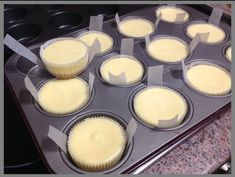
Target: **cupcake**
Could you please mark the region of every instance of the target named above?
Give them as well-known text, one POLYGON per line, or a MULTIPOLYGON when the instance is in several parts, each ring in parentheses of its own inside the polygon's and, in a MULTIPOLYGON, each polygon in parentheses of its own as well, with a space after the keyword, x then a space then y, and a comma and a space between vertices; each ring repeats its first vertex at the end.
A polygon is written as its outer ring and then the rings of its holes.
POLYGON ((228 47, 225 53, 226 57, 229 61, 232 61, 231 52, 232 54, 231 47, 232 46, 228 47))
POLYGON ((95 31, 88 31, 90 32, 85 32, 81 34, 78 38, 79 39, 85 43, 89 46, 91 46, 96 38, 97 38, 101 46, 101 52, 100 50, 99 54, 102 54, 107 52, 113 48, 114 41, 113 41, 112 37, 107 34, 103 32, 95 31))
POLYGON ((206 40, 201 40, 201 42, 209 44, 216 44, 221 42, 225 40, 226 35, 224 31, 224 30, 217 26, 213 24, 205 22, 201 22, 199 23, 194 23, 190 24, 187 28, 187 34, 190 38, 194 38, 195 37, 197 33, 209 33, 208 39, 205 41, 206 40))
POLYGON ((140 120, 141 120, 148 125, 152 127, 163 128, 169 128, 174 127, 180 124, 184 119, 188 109, 188 107, 187 103, 185 99, 181 94, 174 90, 164 86, 155 86, 151 87, 147 87, 139 91, 135 96, 133 102, 134 111, 140 120), (164 125, 161 123, 165 121, 164 125))
POLYGON ((125 132, 122 126, 117 122, 111 118, 102 116, 96 117, 89 117, 85 119, 73 127, 70 132, 68 138, 68 151, 75 165, 84 170, 92 172, 97 172, 107 170, 115 166, 120 160, 124 152, 127 140, 125 132))
POLYGON ((38 93, 38 102, 39 104, 46 112, 57 115, 62 115, 71 113, 80 109, 87 103, 90 97, 89 91, 89 87, 87 82, 80 78, 75 78, 71 79, 64 80, 58 79, 53 79, 48 81, 44 84, 42 86, 39 90, 38 93))
POLYGON ((100 68, 100 73, 102 78, 107 82, 111 84, 118 85, 115 83, 116 82, 109 79, 109 73, 116 76, 121 75, 119 74, 124 73, 126 77, 126 83, 123 83, 123 85, 129 85, 134 84, 138 82, 142 79, 144 71, 144 69, 141 63, 135 58, 131 56, 125 55, 116 55, 108 59, 103 62, 100 68))
POLYGON ((153 59, 169 63, 174 62, 178 62, 183 60, 187 58, 189 54, 189 47, 186 42, 176 37, 168 36, 163 36, 161 37, 157 37, 150 42, 147 46, 147 51, 148 53, 153 59))
POLYGON ((73 38, 57 38, 48 41, 41 46, 40 49, 40 57, 41 57, 44 64, 48 71, 53 75, 58 78, 70 78, 75 77, 83 71, 87 67, 88 63, 88 52, 89 50, 87 45, 83 42, 77 39, 73 38))
POLYGON ((160 17, 159 16, 161 12, 161 20, 171 23, 182 23, 188 21, 190 16, 189 17, 189 13, 182 9, 182 8, 170 6, 161 6, 163 7, 159 7, 156 11, 156 17, 160 17), (180 21, 176 21, 177 14, 182 14, 180 13, 184 13, 186 14, 182 20, 180 21))
POLYGON ((200 64, 196 64, 193 66, 188 68, 186 72, 186 80, 191 87, 197 91, 202 92, 200 93, 206 94, 212 96, 218 96, 225 95, 229 93, 231 89, 231 77, 228 71, 218 65, 206 63, 202 63, 200 64))
POLYGON ((121 20, 118 26, 119 30, 119 32, 126 36, 136 38, 141 38, 147 36, 145 35, 149 35, 154 32, 155 28, 154 24, 151 22, 145 19, 137 17, 132 17, 134 18, 128 18, 121 20))

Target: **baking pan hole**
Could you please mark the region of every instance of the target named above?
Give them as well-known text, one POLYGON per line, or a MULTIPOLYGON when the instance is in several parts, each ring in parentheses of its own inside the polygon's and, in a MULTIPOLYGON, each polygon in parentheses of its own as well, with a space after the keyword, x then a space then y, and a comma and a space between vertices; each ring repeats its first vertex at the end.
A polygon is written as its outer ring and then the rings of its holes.
POLYGON ((4 11, 4 22, 7 23, 13 23, 23 19, 26 17, 28 13, 26 9, 24 8, 19 7, 15 7, 13 8, 9 8, 5 10, 4 11))
POLYGON ((106 82, 102 77, 100 72, 100 68, 103 62, 108 59, 114 56, 118 56, 120 54, 114 53, 112 53, 107 55, 99 61, 96 66, 96 75, 99 79, 100 81, 106 85, 116 87, 121 87, 119 88, 126 87, 130 87, 135 86, 139 84, 147 79, 147 64, 141 60, 137 59, 142 65, 144 69, 143 75, 140 81, 137 82, 133 84, 127 85, 117 85, 106 82))
POLYGON ((64 7, 64 5, 60 5, 59 4, 55 5, 35 5, 37 9, 38 8, 44 11, 49 12, 54 12, 60 10, 64 7))
MULTIPOLYGON (((90 172, 83 170, 78 167, 73 163, 71 158, 69 154, 65 153, 59 149, 60 154, 65 163, 72 169, 77 172, 85 174, 83 173, 89 174, 87 173, 94 174, 106 174, 111 172, 118 168, 127 160, 131 153, 133 147, 134 141, 133 139, 132 141, 128 147, 127 146, 122 157, 120 161, 112 168, 104 171, 98 172, 90 172)), ((93 111, 91 112, 85 113, 79 116, 74 118, 72 121, 68 122, 64 129, 63 130, 64 133, 68 135, 72 127, 78 123, 79 122, 89 117, 98 116, 106 116, 111 118, 118 122, 125 130, 127 127, 127 122, 126 122, 120 117, 119 116, 109 112, 97 111, 93 111)))
POLYGON ((26 23, 22 24, 19 24, 12 27, 5 32, 7 33, 20 42, 24 43, 25 42, 30 42, 34 40, 38 37, 39 37, 42 31, 41 27, 35 24, 31 24, 26 23))
POLYGON ((188 109, 186 114, 182 122, 178 125, 174 127, 168 128, 160 128, 154 127, 146 123, 140 119, 137 115, 134 110, 133 104, 134 98, 137 93, 148 86, 145 85, 138 86, 137 89, 132 92, 129 99, 129 108, 131 113, 136 120, 145 126, 151 129, 155 130, 170 131, 182 128, 184 126, 191 120, 193 113, 193 105, 189 97, 183 92, 178 89, 177 88, 165 83, 163 83, 163 87, 167 87, 176 91, 182 95, 186 101, 188 106, 188 109))
MULTIPOLYGON (((197 93, 204 96, 212 98, 225 98, 231 96, 231 91, 233 90, 230 90, 227 94, 221 95, 212 95, 205 93, 202 92, 194 88, 186 81, 183 75, 182 69, 181 71, 181 78, 184 82, 186 86, 196 93, 197 93)), ((190 61, 184 64, 189 65, 193 63, 193 62, 200 64, 208 64, 214 66, 221 67, 219 68, 223 69, 229 73, 230 73, 231 81, 232 79, 231 73, 229 68, 224 65, 214 61, 215 60, 203 59, 198 59, 195 61, 190 61)))
POLYGON ((117 5, 91 5, 93 6, 89 6, 88 10, 91 14, 92 15, 103 15, 105 17, 111 17, 113 16, 118 12, 119 8, 117 5))
POLYGON ((78 26, 81 22, 83 18, 79 15, 75 13, 71 12, 63 11, 65 12, 60 12, 56 13, 50 17, 49 22, 51 25, 59 29, 70 29, 78 26))
MULTIPOLYGON (((40 106, 38 102, 33 99, 34 106, 35 106, 37 110, 46 115, 58 118, 59 117, 63 117, 70 116, 76 114, 80 112, 89 106, 93 99, 95 94, 95 86, 92 90, 92 92, 89 99, 84 106, 83 105, 80 109, 70 113, 66 114, 53 114, 46 111, 40 106)), ((39 90, 47 81, 53 79, 57 79, 53 76, 51 75, 47 77, 45 78, 47 79, 44 79, 38 84, 37 89, 39 90)), ((84 80, 88 83, 88 79, 82 76, 80 76, 78 77, 84 80)))

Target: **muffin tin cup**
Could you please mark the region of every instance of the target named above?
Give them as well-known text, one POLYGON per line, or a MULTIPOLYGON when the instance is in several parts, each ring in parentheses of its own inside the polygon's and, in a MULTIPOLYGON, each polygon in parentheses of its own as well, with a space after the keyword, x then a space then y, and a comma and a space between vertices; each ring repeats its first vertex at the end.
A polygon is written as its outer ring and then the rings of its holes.
POLYGON ((106 35, 112 42, 112 46, 111 46, 103 52, 99 52, 95 55, 103 55, 109 53, 115 46, 115 42, 113 38, 108 34, 104 32, 100 31, 86 31, 81 33, 80 33, 78 37, 77 38, 81 40, 80 38, 83 36, 92 33, 90 34, 94 33, 106 35))
POLYGON ((137 85, 143 81, 146 80, 147 76, 147 66, 144 62, 139 60, 133 56, 126 55, 122 54, 112 53, 102 58, 98 64, 97 62, 96 73, 97 77, 105 84, 110 86, 123 88, 128 87, 136 86, 137 85), (125 85, 113 84, 109 82, 104 79, 103 78, 101 75, 100 70, 103 64, 104 64, 108 61, 113 60, 111 59, 116 58, 118 57, 126 57, 134 60, 135 61, 139 62, 142 65, 143 69, 143 73, 142 78, 138 81, 134 83, 125 85))
MULTIPOLYGON (((161 87, 169 88, 169 90, 171 90, 175 91, 175 92, 180 94, 185 100, 187 104, 187 108, 188 108, 186 113, 183 119, 180 124, 177 125, 173 127, 166 128, 154 127, 150 125, 145 122, 140 118, 139 117, 135 112, 133 103, 134 101, 135 96, 142 90, 148 88, 148 86, 143 84, 136 89, 132 92, 130 97, 129 100, 129 108, 131 112, 135 119, 145 126, 154 130, 158 131, 171 131, 179 129, 186 125, 191 119, 193 114, 193 105, 190 99, 185 93, 181 91, 177 88, 167 83, 163 83, 163 85, 158 87, 161 87)), ((155 86, 151 86, 154 87, 156 87, 155 86)), ((156 86, 157 87, 159 86, 156 86)))
MULTIPOLYGON (((142 19, 147 22, 150 23, 151 23, 151 25, 153 28, 154 29, 152 33, 148 34, 149 36, 152 35, 156 30, 157 32, 157 28, 154 24, 154 23, 147 19, 146 17, 142 16, 128 16, 120 19, 120 23, 125 20, 136 19, 142 19)), ((142 37, 132 37, 125 34, 121 32, 121 31, 118 26, 117 24, 116 27, 116 28, 119 33, 120 34, 125 37, 137 39, 144 39, 145 37, 146 36, 142 37)))
MULTIPOLYGON (((198 60, 191 61, 187 63, 185 63, 186 67, 186 69, 188 69, 192 67, 200 64, 204 64, 217 67, 221 69, 230 75, 231 80, 232 78, 228 68, 226 66, 212 60, 206 59, 196 59, 198 60)), ((213 95, 207 94, 196 89, 188 82, 183 73, 182 71, 182 78, 186 85, 191 89, 199 94, 203 95, 204 96, 216 98, 222 98, 231 96, 231 89, 229 93, 222 95, 213 95)))
POLYGON ((187 57, 179 61, 174 62, 170 62, 164 61, 160 59, 155 58, 152 56, 151 55, 148 51, 147 47, 148 48, 145 44, 145 49, 144 49, 146 54, 152 59, 159 62, 166 64, 177 64, 181 63, 182 60, 186 61, 192 57, 193 53, 194 52, 190 53, 189 49, 189 45, 183 40, 177 37, 170 35, 157 35, 150 38, 150 43, 155 40, 160 39, 167 39, 165 38, 177 40, 184 44, 186 46, 187 46, 188 49, 188 53, 187 57))
MULTIPOLYGON (((33 102, 34 105, 37 110, 42 113, 49 116, 57 118, 62 118, 67 116, 71 116, 80 113, 78 112, 82 112, 85 108, 89 106, 89 103, 90 105, 93 99, 95 94, 95 88, 93 88, 91 93, 89 97, 78 110, 76 110, 70 113, 62 114, 54 114, 47 111, 42 108, 38 102, 34 99, 33 102)), ((51 78, 43 79, 42 80, 36 87, 39 93, 41 87, 49 81, 52 80, 56 80, 58 79, 52 76, 51 78)), ((82 76, 81 77, 77 77, 75 78, 79 78, 83 79, 88 85, 88 79, 82 76)))
MULTIPOLYGON (((185 9, 181 7, 177 7, 177 6, 174 8, 178 8, 184 10, 187 14, 188 12, 189 17, 186 21, 180 22, 170 22, 163 19, 160 20, 163 21, 166 23, 175 24, 177 25, 180 24, 178 25, 186 23, 190 21, 191 21, 192 18, 189 12, 185 9)), ((166 8, 169 6, 161 5, 155 9, 155 14, 153 15, 157 18, 158 17, 156 13, 158 9, 162 8, 166 8)))
MULTIPOLYGON (((126 145, 124 152, 121 159, 115 166, 110 169, 98 172, 92 172, 83 170, 75 165, 71 158, 69 154, 64 152, 61 150, 60 149, 60 154, 65 163, 73 170, 80 173, 85 174, 106 174, 111 172, 120 167, 128 158, 132 150, 134 141, 133 138, 131 142, 128 146, 126 145)), ((102 111, 91 111, 93 112, 88 112, 78 116, 79 117, 76 117, 66 124, 62 131, 66 134, 68 135, 71 129, 78 123, 89 117, 99 116, 103 116, 108 117, 116 121, 126 130, 127 126, 127 122, 122 119, 121 117, 110 112, 102 111)))
MULTIPOLYGON (((224 43, 228 40, 229 36, 228 32, 224 30, 224 29, 219 26, 218 27, 220 28, 224 31, 225 35, 224 39, 221 41, 220 41, 213 43, 209 43, 201 41, 203 44, 212 46, 219 45, 224 43)), ((188 35, 187 31, 188 27, 193 24, 202 24, 200 23, 207 24, 211 24, 206 21, 200 20, 195 20, 197 21, 192 21, 187 23, 187 26, 185 26, 184 31, 185 34, 188 38, 193 39, 188 35)), ((213 23, 212 25, 214 25, 213 23)), ((217 26, 216 24, 215 26, 217 26)))
POLYGON ((87 45, 83 42, 75 38, 72 38, 65 37, 61 38, 58 38, 52 39, 43 44, 40 48, 40 56, 47 69, 50 73, 56 77, 61 78, 68 78, 75 77, 84 71, 87 67, 89 63, 88 62, 88 55, 89 49, 87 45), (51 61, 49 61, 43 57, 43 52, 47 47, 53 43, 63 40, 67 40, 66 39, 78 41, 84 45, 86 47, 86 51, 85 55, 80 58, 78 58, 75 60, 65 64, 61 64, 51 61))

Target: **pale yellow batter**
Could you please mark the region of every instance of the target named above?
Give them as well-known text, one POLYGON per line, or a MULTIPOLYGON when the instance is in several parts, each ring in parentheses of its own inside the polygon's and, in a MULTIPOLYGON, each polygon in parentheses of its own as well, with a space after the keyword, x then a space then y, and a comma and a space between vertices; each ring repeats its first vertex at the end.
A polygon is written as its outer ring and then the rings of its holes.
POLYGON ((160 38, 156 38, 150 42, 151 43, 147 46, 147 50, 150 56, 154 59, 159 60, 165 62, 177 62, 186 59, 189 54, 189 48, 187 44, 183 42, 179 39, 174 37, 158 37, 160 38))
POLYGON ((231 61, 232 61, 231 52, 232 54, 231 47, 232 46, 228 47, 228 49, 226 51, 226 58, 231 61))
POLYGON ((231 88, 231 77, 229 73, 224 69, 218 66, 214 66, 207 64, 199 64, 192 67, 187 70, 187 80, 192 87, 198 91, 202 92, 202 93, 210 95, 224 95, 230 92, 231 88))
POLYGON ((215 44, 221 42, 225 39, 226 35, 224 31, 219 27, 215 25, 208 23, 196 23, 189 25, 187 28, 187 34, 190 38, 194 38, 195 37, 197 33, 210 33, 208 38, 207 41, 201 41, 208 44, 215 44))
POLYGON ((101 50, 100 53, 104 53, 112 49, 114 41, 113 43, 113 41, 112 37, 111 37, 107 34, 102 32, 96 31, 88 31, 90 32, 86 32, 82 34, 80 34, 82 35, 78 38, 87 44, 89 46, 91 46, 96 38, 97 38, 101 46, 101 50))
POLYGON ((116 84, 109 80, 109 72, 114 75, 117 76, 121 74, 123 71, 125 74, 127 83, 122 85, 127 85, 136 83, 136 82, 140 81, 143 75, 144 70, 142 64, 136 59, 129 56, 123 55, 117 55, 103 62, 100 68, 100 72, 102 77, 107 83, 116 84))
POLYGON ((60 40, 52 42, 47 46, 43 49, 41 46, 40 54, 41 58, 49 72, 55 76, 59 78, 69 78, 74 77, 86 68, 88 61, 88 47, 82 42, 78 40, 72 39, 62 39, 64 40, 60 40))
POLYGON ((89 93, 89 87, 87 83, 87 82, 80 78, 76 78, 72 79, 64 80, 56 79, 50 80, 43 85, 40 89, 38 93, 38 102, 43 109, 48 112, 54 114, 66 114, 71 113, 78 110, 84 106, 88 101, 90 96, 89 93))
POLYGON ((87 118, 81 122, 74 126, 69 134, 68 141, 68 149, 69 153, 75 164, 79 167, 84 170, 90 171, 94 171, 96 172, 106 170, 111 168, 119 162, 121 158, 125 148, 126 142, 126 135, 124 129, 117 122, 113 120, 103 116, 97 117, 91 117, 87 118))
MULTIPOLYGON (((183 96, 182 96, 177 92, 173 90, 166 87, 163 87, 157 86, 155 87, 148 87, 140 91, 134 98, 134 110, 138 117, 143 121, 151 126, 156 127, 163 128, 159 123, 159 120, 169 120, 174 119, 177 115, 177 120, 174 126, 176 126, 182 122, 187 112, 187 103, 183 96)), ((164 126, 164 128, 168 128, 169 127, 164 126)))
POLYGON ((189 13, 184 10, 180 8, 171 6, 163 6, 159 8, 156 11, 156 16, 158 17, 161 12, 162 17, 161 15, 161 20, 172 23, 179 22, 184 22, 188 21, 189 17, 189 13), (184 18, 184 19, 181 20, 183 21, 176 21, 177 14, 182 14, 180 13, 184 13, 186 14, 184 18))
POLYGON ((121 21, 118 27, 120 32, 126 36, 133 37, 138 37, 136 38, 142 37, 146 37, 144 36, 149 35, 154 32, 155 28, 154 24, 151 22, 145 19, 139 18, 131 18, 129 19, 125 19, 121 21))

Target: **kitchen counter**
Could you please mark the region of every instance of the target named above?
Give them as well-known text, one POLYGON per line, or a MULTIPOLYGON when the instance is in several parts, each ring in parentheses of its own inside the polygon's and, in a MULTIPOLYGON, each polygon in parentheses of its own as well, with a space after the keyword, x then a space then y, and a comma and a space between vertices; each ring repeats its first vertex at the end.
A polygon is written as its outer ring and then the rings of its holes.
MULTIPOLYGON (((232 123, 231 119, 232 115, 230 106, 226 112, 222 114, 219 118, 212 123, 207 126, 196 134, 190 138, 184 143, 175 149, 142 173, 146 174, 205 174, 212 173, 216 170, 222 165, 230 158, 231 154, 231 131, 232 123)), ((214 4, 210 6, 222 8, 226 14, 231 14, 231 10, 228 6, 224 5, 214 4)))

